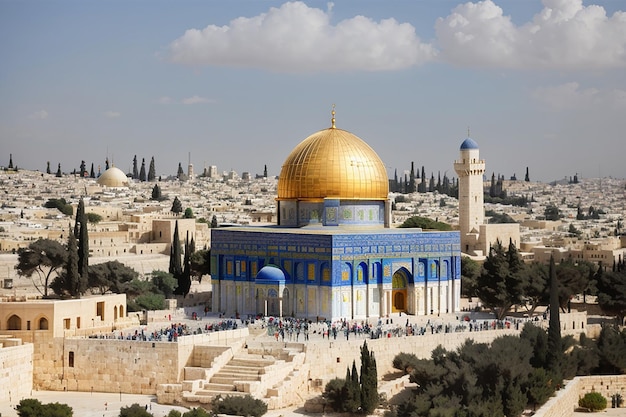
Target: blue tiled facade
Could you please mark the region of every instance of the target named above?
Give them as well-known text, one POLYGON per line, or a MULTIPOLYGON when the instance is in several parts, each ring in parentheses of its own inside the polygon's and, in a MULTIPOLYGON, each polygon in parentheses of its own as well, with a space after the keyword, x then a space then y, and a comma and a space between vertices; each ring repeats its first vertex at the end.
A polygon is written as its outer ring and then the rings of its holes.
POLYGON ((214 291, 214 307, 226 313, 234 311, 247 314, 265 313, 260 302, 246 302, 246 297, 259 298, 259 287, 266 300, 271 289, 278 295, 287 294, 282 301, 283 315, 295 312, 311 317, 378 316, 400 311, 412 314, 426 314, 439 312, 443 303, 448 311, 457 309, 460 292, 460 236, 458 232, 424 232, 418 229, 374 229, 368 232, 321 228, 316 230, 269 228, 235 228, 213 229, 211 241, 211 272, 214 291), (268 265, 279 269, 285 279, 256 281, 259 270, 268 265), (431 298, 435 287, 438 295, 437 304, 431 298), (359 299, 363 305, 357 309, 352 305, 359 299), (393 300, 382 300, 388 292, 393 300))

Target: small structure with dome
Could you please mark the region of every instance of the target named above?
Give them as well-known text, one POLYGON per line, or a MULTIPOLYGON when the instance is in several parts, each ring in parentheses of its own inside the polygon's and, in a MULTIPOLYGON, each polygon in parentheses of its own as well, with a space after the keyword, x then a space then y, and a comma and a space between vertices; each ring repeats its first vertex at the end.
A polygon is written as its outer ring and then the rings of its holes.
POLYGON ((460 289, 460 232, 448 232, 390 228, 390 203, 388 199, 388 180, 384 163, 370 146, 356 135, 336 127, 333 107, 331 127, 318 131, 300 142, 286 158, 280 173, 277 194, 277 225, 271 226, 215 228, 211 230, 211 272, 213 293, 212 308, 229 316, 240 315, 291 316, 310 319, 364 319, 404 313, 419 315, 437 315, 459 311, 460 289))
POLYGON ((114 166, 112 166, 104 172, 97 180, 97 184, 110 188, 117 188, 128 187, 130 182, 126 174, 120 169, 114 166))

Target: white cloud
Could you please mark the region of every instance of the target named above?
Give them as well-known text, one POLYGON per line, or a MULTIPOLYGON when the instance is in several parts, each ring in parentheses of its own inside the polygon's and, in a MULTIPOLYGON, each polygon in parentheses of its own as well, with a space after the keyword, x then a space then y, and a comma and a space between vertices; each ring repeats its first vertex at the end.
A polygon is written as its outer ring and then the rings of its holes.
POLYGON ((120 112, 112 111, 108 111, 104 113, 105 117, 110 118, 117 118, 121 116, 121 114, 120 112))
POLYGON ((47 119, 48 115, 48 112, 45 110, 41 110, 31 114, 28 116, 30 119, 39 120, 47 119))
POLYGON ((182 99, 182 104, 189 105, 197 104, 212 103, 214 102, 214 100, 194 95, 194 96, 187 98, 182 99))
POLYGON ((543 0, 544 7, 532 20, 520 26, 516 26, 509 16, 505 16, 502 9, 490 0, 475 3, 467 3, 457 6, 449 16, 436 20, 436 31, 442 60, 463 66, 532 69, 536 68, 561 69, 626 68, 626 12, 618 11, 608 18, 604 8, 596 5, 583 6, 582 0, 543 0))
POLYGON ((172 99, 170 97, 166 96, 161 96, 157 101, 158 104, 168 104, 172 103, 172 99))
POLYGON ((277 8, 272 8, 267 12, 251 18, 241 17, 233 20, 226 26, 209 25, 202 30, 190 29, 182 36, 171 43, 168 48, 168 57, 172 62, 196 66, 254 67, 280 72, 331 72, 355 70, 368 71, 379 71, 403 69, 434 59, 436 52, 430 44, 422 43, 416 35, 414 27, 406 23, 400 23, 394 19, 387 19, 376 22, 364 16, 359 16, 341 21, 333 26, 330 21, 332 2, 328 7, 328 11, 312 8, 301 2, 288 2, 277 8))

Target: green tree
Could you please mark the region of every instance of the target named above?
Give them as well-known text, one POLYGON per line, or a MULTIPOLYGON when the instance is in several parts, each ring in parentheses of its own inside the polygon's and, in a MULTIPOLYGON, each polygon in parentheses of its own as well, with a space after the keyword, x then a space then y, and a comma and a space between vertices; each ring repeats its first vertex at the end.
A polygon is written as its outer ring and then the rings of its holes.
POLYGON ((476 296, 476 292, 477 282, 478 277, 481 272, 481 265, 477 262, 466 256, 461 257, 461 295, 465 297, 472 297, 476 296))
POLYGON ((192 277, 196 277, 199 282, 201 282, 203 276, 210 274, 211 260, 210 261, 211 251, 209 250, 201 250, 197 251, 192 251, 190 260, 191 274, 192 277))
POLYGON ((217 228, 218 226, 218 224, 217 217, 214 215, 213 214, 210 226, 212 228, 217 228))
POLYGON ((559 220, 563 217, 562 216, 559 209, 556 205, 552 204, 550 204, 545 208, 544 212, 544 216, 546 220, 551 221, 555 221, 559 220))
POLYGON ((153 310, 160 310, 164 309, 166 305, 165 298, 162 294, 146 293, 138 296, 128 302, 128 311, 153 310))
POLYGON ((178 215, 179 214, 184 211, 183 210, 182 204, 181 202, 178 198, 178 196, 176 196, 174 200, 171 208, 170 211, 178 215))
POLYGON ((173 295, 178 283, 171 273, 166 272, 156 270, 158 271, 153 271, 151 280, 156 292, 160 293, 166 298, 172 298, 173 295))
POLYGON ((601 264, 595 276, 597 290, 597 300, 598 304, 603 311, 618 318, 618 323, 623 324, 626 313, 626 271, 603 271, 601 264))
POLYGON ((121 407, 119 417, 153 417, 152 414, 147 411, 145 406, 142 406, 137 403, 133 403, 132 405, 125 407, 121 407))
POLYGON ((546 362, 548 370, 555 375, 557 382, 561 383, 562 371, 563 353, 560 328, 560 309, 558 295, 558 282, 554 258, 551 256, 549 270, 550 292, 550 313, 548 335, 548 348, 546 362))
MULTIPOLYGON (((261 417, 266 413, 268 408, 266 403, 259 399, 256 399, 249 395, 241 397, 229 396, 224 397, 218 396, 211 402, 212 410, 215 415, 220 414, 232 415, 248 417, 261 417)), ((188 414, 186 412, 184 416, 188 414)))
POLYGON ((607 399, 601 394, 597 392, 587 392, 583 397, 579 399, 579 406, 587 409, 591 411, 591 412, 595 412, 603 410, 607 407, 607 399))
POLYGON ((79 297, 80 295, 80 277, 78 271, 78 254, 76 238, 71 232, 68 237, 67 252, 67 260, 64 271, 59 274, 52 282, 50 286, 55 293, 60 296, 79 297))
POLYGON ((365 414, 371 414, 379 403, 379 396, 377 386, 378 382, 376 361, 373 352, 369 352, 366 340, 361 347, 361 374, 360 378, 361 390, 361 411, 365 414))
POLYGON ((75 235, 78 240, 78 246, 77 250, 78 256, 78 271, 79 279, 76 285, 77 292, 75 296, 80 297, 80 294, 84 293, 88 286, 89 266, 89 248, 88 225, 87 217, 85 213, 84 200, 81 198, 78 205, 76 217, 75 231, 75 235))
POLYGON ((67 258, 67 252, 64 246, 56 241, 48 239, 40 239, 30 244, 27 248, 22 248, 18 249, 18 262, 15 267, 19 275, 31 278, 34 286, 45 298, 48 294, 49 283, 53 274, 65 265, 67 258), (37 282, 34 277, 35 273, 38 278, 37 282))
POLYGON ((173 236, 173 240, 171 245, 170 252, 169 273, 172 274, 177 281, 179 280, 182 273, 181 256, 181 247, 179 234, 178 221, 175 221, 175 228, 173 236))
POLYGON ((138 273, 133 269, 115 260, 93 265, 89 267, 88 284, 90 288, 97 288, 100 294, 105 294, 109 292, 120 294, 126 292, 130 283, 134 279, 138 277, 138 273))
POLYGON ((185 209, 184 213, 183 218, 188 219, 190 219, 194 218, 193 210, 189 207, 185 209))
POLYGON ((453 228, 448 224, 441 222, 435 221, 431 219, 423 217, 418 216, 414 216, 409 218, 398 227, 403 228, 419 228, 431 230, 449 231, 453 228))
POLYGON ((101 220, 102 222, 102 216, 96 213, 90 212, 88 213, 86 213, 87 222, 93 224, 98 224, 101 220))
POLYGON ((73 216, 73 209, 72 205, 67 203, 64 198, 57 199, 53 198, 47 201, 44 205, 45 208, 56 208, 62 213, 67 216, 73 216))
POLYGON ((191 286, 191 247, 189 239, 189 233, 187 232, 185 243, 185 249, 183 269, 182 273, 178 276, 178 285, 175 291, 175 293, 184 297, 188 294, 191 286))
POLYGON ((141 182, 145 182, 146 180, 146 171, 145 162, 145 158, 142 158, 142 162, 139 175, 139 179, 141 182))
POLYGON ((605 374, 621 374, 626 372, 626 357, 623 352, 626 352, 626 329, 621 329, 617 326, 611 325, 604 325, 601 330, 597 345, 600 357, 599 372, 605 374))
POLYGON ((160 201, 162 198, 162 193, 160 188, 158 184, 155 184, 152 190, 151 199, 156 201, 160 201))
POLYGON ((485 305, 493 310, 499 320, 503 319, 514 305, 519 304, 523 299, 523 291, 527 283, 527 273, 526 268, 514 244, 510 242, 507 252, 499 241, 490 248, 489 254, 484 262, 482 271, 477 280, 476 294, 482 301, 485 305))
POLYGON ((57 171, 55 175, 57 178, 61 178, 62 176, 61 165, 59 162, 57 171))
POLYGON ((24 399, 16 406, 16 410, 19 417, 73 417, 73 409, 67 405, 56 402, 54 403, 42 404, 38 399, 24 399))
POLYGON ((137 157, 138 156, 134 155, 133 162, 133 168, 132 177, 133 179, 137 179, 139 178, 137 161, 137 157))
POLYGON ((153 182, 151 181, 155 181, 156 177, 155 164, 154 157, 152 157, 150 162, 148 174, 148 181, 153 182))
POLYGON ((167 413, 167 417, 182 417, 182 415, 180 411, 176 410, 170 410, 168 414, 167 413))

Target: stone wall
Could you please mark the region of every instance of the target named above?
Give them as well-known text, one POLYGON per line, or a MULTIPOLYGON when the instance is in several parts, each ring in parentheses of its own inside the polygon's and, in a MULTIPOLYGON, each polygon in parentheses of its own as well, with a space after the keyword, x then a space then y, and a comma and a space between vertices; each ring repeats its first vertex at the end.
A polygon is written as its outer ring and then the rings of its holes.
POLYGON ((9 338, 0 338, 0 388, 0 402, 13 402, 30 396, 32 391, 33 381, 33 363, 32 359, 34 346, 29 343, 23 345, 21 339, 9 338))
POLYGON ((131 394, 156 394, 157 384, 169 384, 181 381, 184 376, 184 368, 193 364, 194 346, 211 345, 227 346, 248 336, 248 328, 179 337, 177 342, 159 342, 107 339, 75 338, 51 338, 39 341, 39 350, 34 356, 36 361, 34 388, 45 390, 92 391, 103 392, 121 392, 131 394))
POLYGON ((622 398, 626 399, 626 375, 605 375, 603 376, 595 376, 577 377, 567 383, 565 387, 559 391, 551 398, 534 414, 534 417, 570 417, 578 407, 578 400, 589 392, 599 392, 608 400, 608 407, 611 407, 611 396, 617 393, 621 394, 622 398))
POLYGON ((448 350, 453 350, 459 347, 468 339, 472 339, 477 343, 490 343, 496 337, 507 335, 517 335, 519 331, 512 330, 493 330, 476 332, 448 333, 431 334, 422 336, 410 336, 375 339, 357 338, 352 338, 347 342, 338 343, 331 340, 326 343, 306 345, 306 361, 311 367, 309 379, 321 381, 322 388, 332 378, 344 378, 346 374, 346 368, 352 366, 352 362, 356 361, 357 368, 360 368, 360 348, 367 340, 368 350, 373 351, 376 359, 379 376, 395 371, 392 366, 392 361, 397 354, 402 352, 415 354, 419 358, 429 358, 432 352, 439 344, 448 350))

